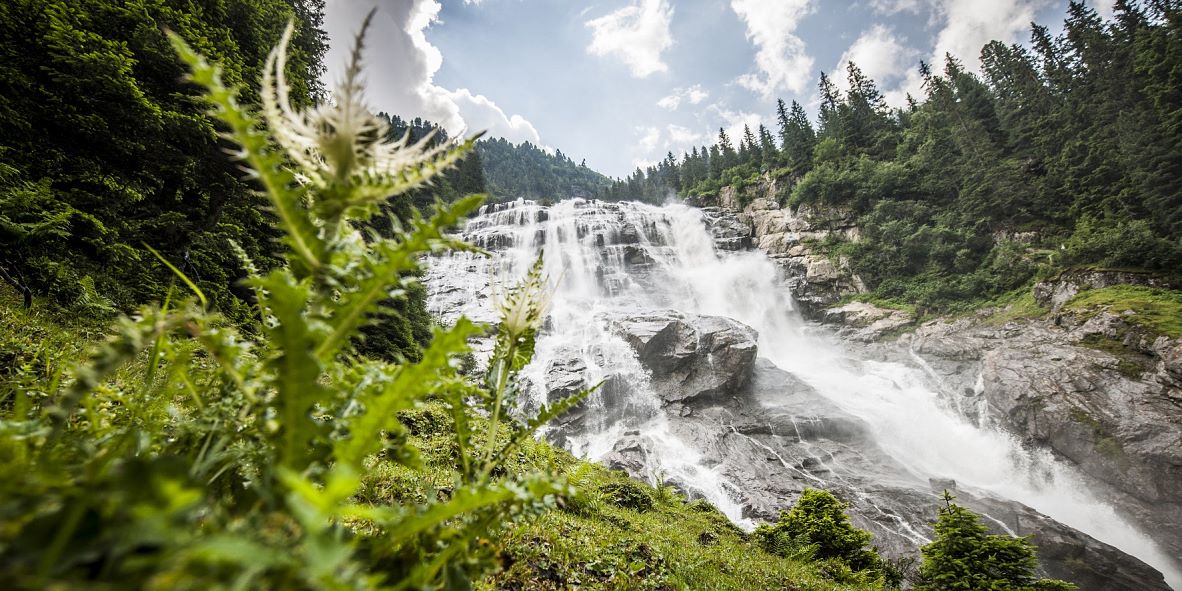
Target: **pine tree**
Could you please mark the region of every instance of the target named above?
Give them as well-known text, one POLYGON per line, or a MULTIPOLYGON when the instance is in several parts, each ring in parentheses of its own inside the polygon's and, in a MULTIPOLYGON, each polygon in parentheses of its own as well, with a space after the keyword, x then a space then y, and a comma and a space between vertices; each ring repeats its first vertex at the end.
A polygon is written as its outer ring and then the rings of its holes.
POLYGON ((939 509, 939 518, 935 525, 935 540, 921 548, 923 559, 920 569, 922 582, 914 588, 918 591, 991 591, 1002 589, 1013 591, 1069 591, 1077 587, 1062 580, 1040 579, 1036 576, 1037 561, 1033 546, 1027 538, 1019 538, 1003 535, 990 535, 975 513, 951 501, 955 498, 945 490, 945 506, 939 509))
POLYGON ((782 124, 783 156, 786 163, 793 170, 795 174, 802 175, 810 169, 813 158, 813 153, 817 140, 816 134, 802 106, 795 99, 792 104, 790 113, 782 124))
POLYGON ((719 173, 738 164, 738 156, 724 128, 719 127, 719 134, 718 144, 720 158, 719 173))

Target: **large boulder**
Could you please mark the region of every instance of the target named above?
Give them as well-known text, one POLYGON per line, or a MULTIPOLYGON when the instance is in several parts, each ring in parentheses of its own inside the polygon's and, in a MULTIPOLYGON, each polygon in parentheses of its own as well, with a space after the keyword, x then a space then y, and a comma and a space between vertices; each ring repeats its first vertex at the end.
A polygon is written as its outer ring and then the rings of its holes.
POLYGON ((623 338, 635 351, 640 362, 651 374, 651 384, 655 393, 666 403, 682 403, 734 395, 746 384, 757 355, 757 334, 754 329, 728 318, 687 314, 669 310, 664 310, 609 318, 610 329, 623 338))

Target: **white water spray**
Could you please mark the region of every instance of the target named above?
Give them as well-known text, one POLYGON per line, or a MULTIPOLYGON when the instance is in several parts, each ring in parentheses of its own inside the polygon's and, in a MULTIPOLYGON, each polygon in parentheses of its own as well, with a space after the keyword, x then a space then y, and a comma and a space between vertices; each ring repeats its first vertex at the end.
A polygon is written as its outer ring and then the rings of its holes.
MULTIPOLYGON (((687 313, 731 317, 758 330, 760 355, 815 388, 817 392, 868 424, 879 446, 918 479, 943 478, 1025 504, 1050 517, 1137 557, 1165 573, 1168 584, 1182 590, 1182 573, 1157 545, 1089 491, 1085 478, 1046 452, 1028 450, 1010 436, 988 427, 981 407, 969 412, 981 428, 965 420, 930 388, 923 370, 898 363, 853 360, 832 337, 807 327, 796 311, 772 261, 759 252, 718 253, 699 209, 678 205, 657 207, 634 203, 604 204, 571 199, 546 208, 527 202, 494 207, 469 223, 464 237, 495 252, 491 258, 462 253, 435 261, 427 280, 431 310, 448 320, 461 313, 477 319, 492 319, 487 297, 489 280, 509 281, 523 273, 542 248, 547 273, 564 278, 554 301, 550 328, 539 341, 535 359, 525 372, 539 396, 546 392, 546 371, 551 363, 576 356, 591 382, 610 375, 624 376, 636 393, 622 419, 604 422, 568 443, 573 451, 593 460, 603 457, 626 431, 640 431, 655 445, 651 451, 662 476, 690 484, 738 523, 748 526, 735 496, 742 483, 728 482, 717 470, 701 465, 699 452, 670 433, 657 397, 646 386, 646 375, 629 346, 603 323, 601 313, 668 308, 687 313)), ((913 538, 920 535, 912 530, 903 534, 913 538)))

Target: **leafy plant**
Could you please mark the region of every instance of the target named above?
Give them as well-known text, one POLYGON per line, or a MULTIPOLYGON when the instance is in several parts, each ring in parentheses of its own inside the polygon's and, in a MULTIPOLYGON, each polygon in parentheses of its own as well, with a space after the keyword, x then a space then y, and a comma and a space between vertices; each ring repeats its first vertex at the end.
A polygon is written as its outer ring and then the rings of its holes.
POLYGON ((507 416, 517 374, 530 359, 549 288, 539 265, 504 298, 490 373, 479 383, 457 372, 469 339, 488 330, 463 319, 448 329, 436 329, 419 362, 395 364, 353 354, 358 334, 371 317, 396 313, 382 304, 414 287, 423 255, 470 247, 443 233, 481 203, 478 195, 437 207, 430 220, 416 216, 391 237, 366 236, 360 229, 386 199, 424 186, 472 150, 474 138, 454 146, 384 141, 384 122, 365 109, 360 81, 363 28, 333 103, 299 111, 289 103, 284 70, 291 25, 265 63, 260 116, 239 105, 237 90, 222 83, 221 73, 174 34, 170 39, 209 101, 274 213, 285 250, 284 265, 262 274, 238 248, 257 305, 258 338, 247 338, 210 308, 204 292, 173 267, 196 297, 147 307, 115 324, 111 337, 64 379, 40 383, 34 397, 26 380, 7 381, 11 403, 0 406, 0 568, 13 588, 78 587, 165 589, 281 588, 285 589, 464 588, 494 565, 487 538, 506 525, 544 511, 574 492, 565 481, 544 470, 514 475, 503 468, 515 448, 545 422, 588 395, 571 396, 522 423, 507 416), (424 469, 406 424, 428 399, 445 400, 458 452, 459 477, 423 502, 376 504, 359 498, 366 463, 378 456, 412 470, 424 469), (477 407, 488 410, 492 420, 473 421, 477 407))

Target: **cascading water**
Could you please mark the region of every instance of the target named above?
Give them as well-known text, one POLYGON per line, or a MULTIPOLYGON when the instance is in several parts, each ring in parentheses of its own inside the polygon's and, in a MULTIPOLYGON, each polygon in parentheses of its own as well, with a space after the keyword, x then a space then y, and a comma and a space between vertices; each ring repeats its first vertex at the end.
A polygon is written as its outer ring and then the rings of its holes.
MULTIPOLYGON (((735 477, 735 464, 759 454, 811 487, 838 486, 859 499, 855 506, 914 546, 925 542, 924 527, 887 508, 839 445, 836 452, 815 452, 796 417, 790 417, 793 434, 774 433, 758 439, 733 426, 719 425, 719 436, 742 442, 750 455, 727 457, 734 444, 704 450, 700 440, 673 426, 632 346, 613 329, 609 318, 656 309, 730 318, 758 330, 758 354, 783 372, 763 374, 765 382, 786 374, 866 426, 875 445, 903 474, 875 478, 926 484, 929 479, 953 479, 959 487, 1018 502, 1141 559, 1163 572, 1174 589, 1182 589, 1182 576, 1172 561, 1149 539, 1091 493, 1086 480, 1046 452, 1030 450, 1002 432, 988 428, 983 406, 957 409, 956 398, 941 394, 920 365, 853 359, 829 333, 811 328, 794 310, 774 263, 759 252, 719 252, 700 210, 680 205, 608 204, 569 199, 548 207, 525 201, 488 207, 465 227, 464 238, 493 254, 457 253, 432 261, 427 279, 430 308, 446 322, 462 314, 478 320, 492 320, 489 282, 509 282, 522 275, 541 251, 548 274, 559 281, 547 327, 539 339, 534 360, 523 373, 538 404, 552 391, 574 391, 570 384, 555 384, 555 376, 578 372, 589 384, 607 378, 604 388, 588 400, 580 426, 549 434, 578 454, 593 460, 604 458, 627 436, 645 437, 644 477, 673 483, 714 503, 739 525, 754 525, 744 507, 753 483, 735 477), (802 468, 802 462, 821 465, 812 471, 802 468)), ((776 395, 766 399, 761 412, 777 411, 776 395)), ((987 516, 1005 528, 1006 519, 987 516)))

